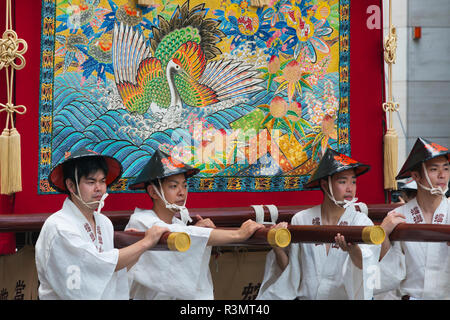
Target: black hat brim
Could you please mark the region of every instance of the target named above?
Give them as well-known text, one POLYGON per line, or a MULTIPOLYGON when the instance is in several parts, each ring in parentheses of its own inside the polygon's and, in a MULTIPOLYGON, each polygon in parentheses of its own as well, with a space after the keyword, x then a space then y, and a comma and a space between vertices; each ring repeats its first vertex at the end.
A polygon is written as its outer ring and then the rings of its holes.
POLYGON ((411 171, 418 165, 422 163, 441 156, 447 157, 447 159, 450 163, 450 151, 446 148, 426 140, 422 138, 418 138, 415 143, 408 157, 400 171, 396 177, 396 181, 397 180, 403 179, 411 177, 411 171), (430 147, 427 148, 428 145, 437 147, 441 148, 441 151, 435 152, 429 151, 430 147))
POLYGON ((306 183, 304 186, 305 189, 311 189, 318 188, 320 183, 320 180, 323 179, 328 178, 328 176, 331 176, 337 173, 352 169, 356 170, 355 171, 355 176, 358 177, 363 174, 364 174, 370 170, 370 165, 358 164, 353 166, 343 167, 337 170, 331 174, 321 176, 314 179, 306 183))
POLYGON ((50 173, 48 178, 50 186, 59 192, 64 193, 69 193, 66 187, 64 179, 63 168, 64 165, 72 161, 75 161, 84 157, 101 157, 105 159, 108 169, 105 179, 106 184, 108 187, 116 182, 121 177, 123 168, 119 161, 114 158, 109 156, 90 154, 91 155, 86 155, 68 159, 57 165, 50 173))
POLYGON ((304 186, 305 189, 311 189, 319 187, 319 181, 335 174, 341 172, 352 169, 356 170, 354 175, 359 176, 365 173, 370 170, 370 166, 361 163, 349 157, 330 148, 327 148, 317 168, 311 176, 309 180, 304 186))
POLYGON ((181 162, 168 154, 158 149, 157 149, 150 159, 145 165, 132 184, 130 184, 128 188, 131 190, 145 189, 146 185, 155 181, 175 175, 180 174, 184 174, 186 178, 188 178, 200 172, 200 170, 181 162))

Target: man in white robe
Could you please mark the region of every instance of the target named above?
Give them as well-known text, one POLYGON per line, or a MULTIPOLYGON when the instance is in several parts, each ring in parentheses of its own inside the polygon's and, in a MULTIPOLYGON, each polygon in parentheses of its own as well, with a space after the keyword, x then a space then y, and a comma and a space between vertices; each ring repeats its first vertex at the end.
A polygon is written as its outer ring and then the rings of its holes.
MULTIPOLYGON (((336 244, 312 243, 291 243, 287 253, 282 248, 275 248, 267 255, 264 277, 257 299, 284 299, 288 300, 297 299, 372 299, 374 286, 376 286, 378 270, 377 265, 380 249, 380 245, 356 244, 346 243, 344 236, 337 234, 335 238, 336 244)), ((369 167, 331 149, 328 149, 310 180, 305 186, 310 189, 319 185, 325 195, 322 204, 297 213, 291 220, 292 225, 351 225, 367 226, 374 225, 365 213, 357 211, 355 207, 356 177, 368 171, 369 167)))
POLYGON ((125 230, 141 231, 155 225, 168 228, 171 232, 185 232, 191 236, 191 246, 187 252, 178 252, 170 251, 166 252, 158 251, 144 253, 139 260, 128 272, 130 283, 130 295, 132 299, 140 300, 145 299, 151 300, 166 299, 214 299, 212 279, 209 268, 211 246, 217 246, 244 241, 250 237, 255 231, 264 226, 251 220, 244 222, 240 228, 235 230, 226 230, 216 229, 211 219, 203 219, 199 216, 195 226, 186 226, 187 222, 192 221, 185 206, 187 198, 187 179, 198 172, 199 170, 182 163, 158 149, 129 188, 132 189, 144 189, 153 201, 153 210, 147 210, 136 208, 125 230), (179 212, 181 220, 174 216, 179 212))
POLYGON ((63 193, 68 193, 69 197, 65 199, 62 209, 50 216, 45 222, 42 228, 35 247, 36 266, 40 283, 38 291, 40 300, 51 299, 129 299, 129 292, 126 269, 132 266, 143 252, 155 245, 163 232, 168 231, 167 228, 156 227, 146 231, 145 237, 131 246, 119 250, 114 248, 114 229, 110 220, 100 212, 106 197, 106 188, 120 177, 122 170, 120 163, 113 158, 100 155, 85 149, 80 149, 75 152, 67 159, 53 169, 49 176, 50 184, 57 190, 63 193))
POLYGON ((380 266, 381 270, 381 287, 376 293, 381 293, 391 290, 398 290, 402 299, 450 299, 450 243, 442 242, 430 242, 390 241, 388 236, 399 223, 405 223, 450 224, 450 208, 449 201, 445 196, 450 178, 449 167, 449 150, 437 144, 418 138, 411 152, 396 179, 412 177, 417 184, 417 194, 416 198, 388 213, 381 225, 386 231, 386 238, 382 245, 380 266))

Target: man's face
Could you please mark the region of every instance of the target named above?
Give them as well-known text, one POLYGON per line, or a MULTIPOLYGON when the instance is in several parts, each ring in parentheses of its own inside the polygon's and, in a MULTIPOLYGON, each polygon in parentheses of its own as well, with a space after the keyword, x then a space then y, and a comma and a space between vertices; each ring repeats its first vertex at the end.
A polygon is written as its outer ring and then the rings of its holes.
MULTIPOLYGON (((450 177, 450 168, 449 163, 447 157, 441 156, 429 160, 425 162, 426 170, 433 188, 441 187, 444 191, 448 185, 450 177)), ((419 173, 413 170, 411 173, 412 178, 417 182, 425 186, 428 186, 428 183, 426 179, 425 175, 419 173)))
MULTIPOLYGON (((355 197, 356 191, 356 177, 354 169, 350 169, 334 174, 331 178, 331 185, 333 189, 333 194, 336 200, 336 201, 351 200, 355 197)), ((322 187, 325 187, 329 183, 325 183, 327 184, 322 187)))
MULTIPOLYGON (((96 172, 92 173, 87 176, 82 176, 79 181, 79 185, 80 197, 87 203, 99 201, 106 192, 107 187, 106 184, 106 178, 105 173, 101 170, 97 170, 96 172)), ((77 194, 77 188, 74 181, 68 180, 67 186, 71 192, 77 194)))
POLYGON ((161 185, 166 199, 170 203, 175 204, 180 206, 184 205, 185 201, 187 197, 187 181, 184 174, 178 174, 165 178, 161 185))

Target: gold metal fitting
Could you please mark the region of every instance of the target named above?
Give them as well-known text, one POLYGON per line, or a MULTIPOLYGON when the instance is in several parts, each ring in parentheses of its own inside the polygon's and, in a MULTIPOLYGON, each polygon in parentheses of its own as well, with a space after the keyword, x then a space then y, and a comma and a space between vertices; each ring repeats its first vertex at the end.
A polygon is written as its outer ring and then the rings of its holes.
POLYGON ((187 251, 190 247, 191 241, 190 237, 187 233, 183 232, 172 232, 168 237, 167 242, 168 248, 172 251, 176 251, 183 252, 187 251))
POLYGON ((270 229, 267 235, 267 240, 269 244, 273 247, 279 247, 283 248, 288 246, 290 244, 291 240, 291 234, 289 230, 285 228, 274 228, 270 229))
POLYGON ((373 244, 377 245, 383 243, 384 240, 386 235, 384 229, 380 226, 368 226, 363 228, 362 233, 362 238, 365 243, 369 244, 373 244))

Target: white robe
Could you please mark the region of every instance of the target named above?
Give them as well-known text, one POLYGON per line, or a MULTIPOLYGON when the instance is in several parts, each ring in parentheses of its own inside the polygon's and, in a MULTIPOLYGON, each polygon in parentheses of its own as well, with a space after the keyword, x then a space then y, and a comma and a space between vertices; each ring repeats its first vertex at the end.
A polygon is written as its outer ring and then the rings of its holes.
MULTIPOLYGON (((398 288, 401 296, 406 295, 416 299, 450 299, 450 246, 445 242, 423 242, 393 241, 389 250, 380 262, 381 274, 381 287, 376 293, 380 293, 398 288)), ((414 199, 404 205, 395 209, 396 212, 401 213, 406 216, 406 223, 425 223, 424 217, 416 199, 414 199)), ((432 224, 450 224, 450 207, 449 200, 443 198, 439 206, 433 214, 432 224)))
MULTIPOLYGON (((373 288, 376 282, 377 266, 381 245, 358 244, 362 251, 363 265, 362 271, 354 265, 348 253, 331 243, 327 256, 325 244, 303 243, 291 243, 289 250, 289 263, 283 272, 279 267, 273 250, 269 252, 267 256, 263 281, 257 299, 278 299, 291 300, 296 298, 301 299, 316 299, 320 300, 331 299, 372 299, 373 288)), ((292 219, 291 225, 316 225, 321 224, 321 205, 297 213, 292 219)), ((356 211, 352 206, 345 210, 337 225, 362 225, 366 226, 373 225, 372 221, 363 213, 356 211)))
POLYGON ((105 215, 93 213, 97 228, 96 236, 92 231, 87 219, 70 199, 66 198, 60 211, 53 214, 45 221, 35 246, 35 254, 36 264, 40 285, 38 290, 40 299, 65 299, 129 299, 129 291, 126 273, 126 268, 115 272, 119 254, 119 249, 115 249, 113 240, 114 232, 112 223, 105 215))
POLYGON ((166 251, 148 251, 143 254, 138 261, 128 272, 128 276, 130 284, 130 298, 138 300, 144 299, 148 300, 175 299, 196 299, 209 300, 214 299, 212 279, 209 268, 211 249, 207 244, 212 229, 192 226, 186 226, 178 219, 174 217, 171 224, 167 224, 160 220, 154 211, 136 208, 134 213, 130 216, 130 220, 125 229, 134 228, 143 232, 154 225, 166 227, 172 232, 185 232, 191 236, 191 245, 188 251, 184 252, 166 251))

